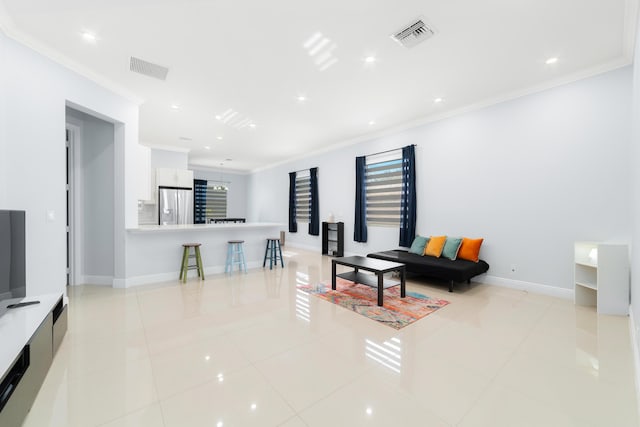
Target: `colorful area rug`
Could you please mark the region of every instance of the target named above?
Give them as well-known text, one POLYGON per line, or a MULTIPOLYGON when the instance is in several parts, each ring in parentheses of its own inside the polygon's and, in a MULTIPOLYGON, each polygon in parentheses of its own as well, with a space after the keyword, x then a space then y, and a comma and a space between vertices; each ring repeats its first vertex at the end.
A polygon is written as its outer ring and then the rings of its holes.
POLYGON ((407 291, 405 299, 400 297, 400 286, 384 290, 383 307, 377 307, 377 289, 365 285, 357 284, 337 277, 336 290, 332 290, 330 284, 308 285, 299 285, 298 288, 325 300, 336 304, 396 329, 400 329, 424 317, 449 304, 446 300, 436 299, 414 292, 407 291))

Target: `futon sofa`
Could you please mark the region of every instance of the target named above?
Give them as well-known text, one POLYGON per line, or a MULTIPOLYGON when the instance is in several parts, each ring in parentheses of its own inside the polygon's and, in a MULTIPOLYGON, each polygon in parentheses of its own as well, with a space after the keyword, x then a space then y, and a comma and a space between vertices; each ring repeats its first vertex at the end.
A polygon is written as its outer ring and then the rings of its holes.
POLYGON ((449 281, 449 292, 453 292, 453 287, 455 282, 460 283, 465 282, 470 283, 471 278, 484 273, 489 270, 489 265, 483 259, 476 262, 459 259, 452 260, 442 257, 438 258, 436 257, 419 255, 402 250, 391 250, 368 254, 367 257, 378 259, 401 263, 405 264, 407 272, 449 281))

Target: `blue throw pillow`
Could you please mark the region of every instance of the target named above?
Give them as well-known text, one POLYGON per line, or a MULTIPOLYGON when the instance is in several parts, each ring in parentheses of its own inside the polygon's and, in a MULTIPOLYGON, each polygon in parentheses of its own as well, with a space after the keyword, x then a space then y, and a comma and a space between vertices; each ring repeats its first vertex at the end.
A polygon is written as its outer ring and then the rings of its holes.
POLYGON ((462 238, 447 237, 441 256, 447 258, 451 260, 455 260, 462 242, 462 238))
POLYGON ((424 237, 417 235, 414 240, 408 252, 420 255, 423 255, 425 246, 426 246, 430 239, 428 237, 424 237))

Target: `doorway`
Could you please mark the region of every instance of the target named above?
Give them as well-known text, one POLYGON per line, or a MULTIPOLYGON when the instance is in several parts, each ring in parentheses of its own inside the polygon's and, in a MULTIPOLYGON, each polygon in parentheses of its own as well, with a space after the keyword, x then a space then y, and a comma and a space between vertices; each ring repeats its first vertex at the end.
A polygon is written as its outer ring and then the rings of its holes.
POLYGON ((68 220, 67 237, 68 281, 71 286, 83 284, 112 286, 115 273, 114 259, 115 255, 115 150, 115 123, 68 106, 66 110, 66 128, 68 132, 67 171, 67 216, 68 220))
POLYGON ((77 267, 79 264, 75 256, 78 246, 76 240, 77 230, 76 221, 77 217, 76 210, 76 201, 75 168, 76 163, 75 159, 76 146, 80 136, 80 128, 74 125, 67 123, 65 128, 66 164, 66 182, 65 186, 66 196, 66 286, 73 286, 77 284, 77 267))

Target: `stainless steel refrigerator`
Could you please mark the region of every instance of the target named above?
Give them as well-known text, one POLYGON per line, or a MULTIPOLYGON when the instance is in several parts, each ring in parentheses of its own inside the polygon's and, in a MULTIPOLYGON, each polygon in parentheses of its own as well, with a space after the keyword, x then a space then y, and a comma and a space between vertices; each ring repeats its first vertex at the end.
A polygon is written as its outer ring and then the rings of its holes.
POLYGON ((189 189, 164 187, 159 187, 159 196, 158 200, 159 216, 159 225, 186 224, 193 224, 193 212, 194 208, 193 203, 193 190, 189 189))

